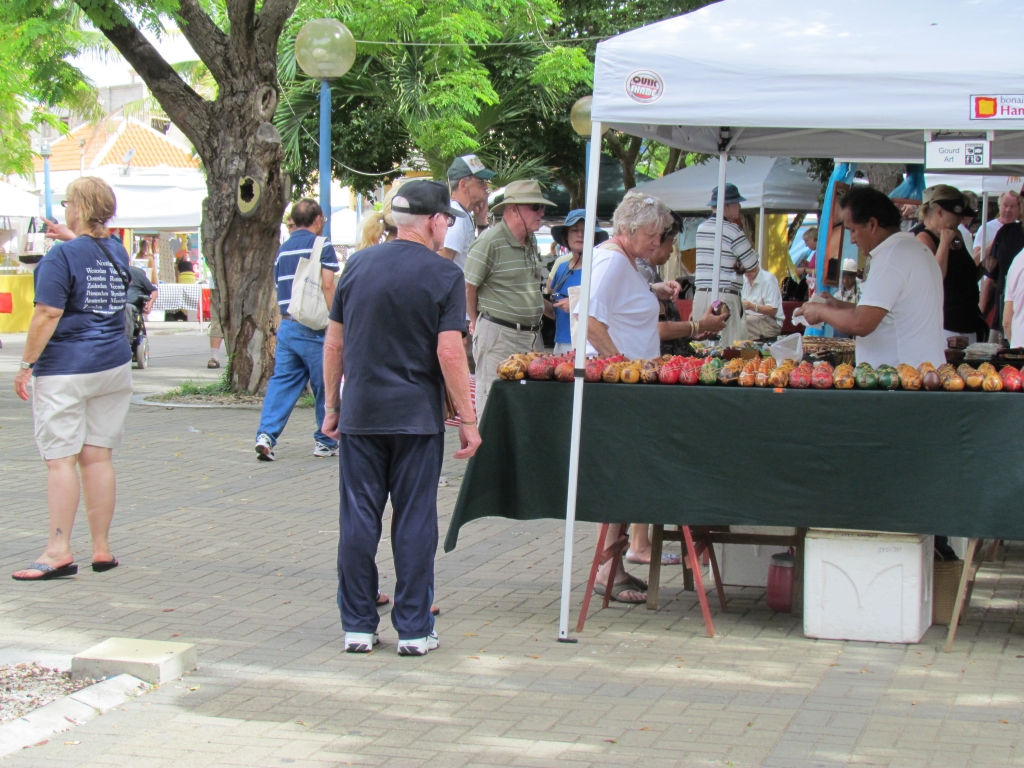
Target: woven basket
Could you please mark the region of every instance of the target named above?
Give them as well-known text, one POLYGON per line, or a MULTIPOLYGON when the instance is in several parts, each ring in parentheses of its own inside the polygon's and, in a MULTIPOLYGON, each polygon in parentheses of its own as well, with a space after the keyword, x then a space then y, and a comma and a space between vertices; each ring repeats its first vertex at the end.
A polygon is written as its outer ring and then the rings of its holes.
MULTIPOLYGON (((964 561, 934 561, 933 582, 933 609, 932 624, 946 626, 950 624, 957 593, 964 565, 964 561)), ((969 584, 959 621, 959 625, 964 624, 973 588, 973 583, 969 584)))

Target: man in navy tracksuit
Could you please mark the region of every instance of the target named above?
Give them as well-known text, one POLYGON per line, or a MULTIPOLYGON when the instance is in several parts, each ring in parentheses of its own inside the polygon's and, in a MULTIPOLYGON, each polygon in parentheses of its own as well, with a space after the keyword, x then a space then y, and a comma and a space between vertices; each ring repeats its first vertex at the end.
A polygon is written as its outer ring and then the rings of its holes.
POLYGON ((338 565, 338 599, 347 652, 369 652, 378 641, 376 550, 381 536, 383 512, 390 494, 392 509, 391 538, 398 585, 391 617, 398 636, 398 654, 421 656, 439 646, 430 609, 433 599, 434 559, 438 538, 436 499, 444 448, 444 391, 446 386, 461 418, 459 459, 471 457, 480 443, 471 397, 463 338, 466 332, 464 278, 457 265, 439 255, 447 230, 463 212, 452 207, 446 186, 434 182, 414 181, 403 185, 391 203, 398 239, 357 252, 349 260, 334 297, 324 347, 325 408, 324 433, 339 440, 340 490, 338 565), (342 372, 345 377, 344 398, 339 389, 342 372))

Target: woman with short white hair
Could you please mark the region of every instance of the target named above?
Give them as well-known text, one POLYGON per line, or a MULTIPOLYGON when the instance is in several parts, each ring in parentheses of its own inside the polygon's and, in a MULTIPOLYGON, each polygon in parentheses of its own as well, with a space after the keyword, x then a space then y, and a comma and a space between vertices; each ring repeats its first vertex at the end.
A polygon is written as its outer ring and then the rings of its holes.
POLYGON ((659 299, 671 299, 671 288, 662 283, 657 294, 637 268, 637 259, 650 259, 660 246, 664 235, 673 225, 671 210, 656 198, 636 192, 629 192, 613 213, 613 234, 607 241, 594 249, 590 296, 588 331, 588 353, 609 356, 623 354, 632 359, 648 359, 660 356, 660 341, 658 329, 659 299))
POLYGON ((68 184, 65 202, 66 222, 76 238, 54 245, 34 270, 35 307, 14 388, 22 400, 29 400, 28 381, 34 377, 32 400, 36 442, 48 469, 49 539, 43 554, 26 568, 12 575, 19 581, 43 580, 75 575, 78 571, 70 547, 70 538, 82 490, 92 539, 92 570, 102 573, 119 565, 109 546, 109 532, 114 512, 116 484, 111 451, 120 446, 132 392, 131 351, 124 329, 124 308, 130 279, 128 254, 119 240, 111 237, 107 224, 115 214, 116 201, 112 188, 99 178, 81 177, 68 184))
MULTIPOLYGON (((637 259, 651 259, 658 250, 664 237, 670 236, 674 223, 670 209, 657 198, 631 191, 626 195, 613 214, 613 235, 593 251, 588 328, 588 354, 607 356, 622 354, 631 359, 651 359, 661 355, 659 329, 660 299, 672 299, 672 288, 663 282, 652 287, 637 268, 637 259)), ((646 601, 647 582, 628 573, 620 560, 610 598, 623 603, 640 603, 646 601)), ((600 566, 595 592, 602 595, 613 560, 609 560, 600 566)), ((614 542, 620 537, 622 525, 610 525, 609 540, 614 542)))

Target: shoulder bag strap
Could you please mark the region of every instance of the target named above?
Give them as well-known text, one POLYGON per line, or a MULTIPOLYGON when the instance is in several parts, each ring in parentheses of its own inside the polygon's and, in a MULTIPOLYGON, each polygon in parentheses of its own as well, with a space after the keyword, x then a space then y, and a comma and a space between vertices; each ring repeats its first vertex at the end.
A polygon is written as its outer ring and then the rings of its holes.
POLYGON ((114 267, 126 290, 127 291, 131 282, 130 272, 127 278, 121 268, 114 259, 99 238, 92 238, 94 242, 98 245, 100 249, 108 260, 114 267))

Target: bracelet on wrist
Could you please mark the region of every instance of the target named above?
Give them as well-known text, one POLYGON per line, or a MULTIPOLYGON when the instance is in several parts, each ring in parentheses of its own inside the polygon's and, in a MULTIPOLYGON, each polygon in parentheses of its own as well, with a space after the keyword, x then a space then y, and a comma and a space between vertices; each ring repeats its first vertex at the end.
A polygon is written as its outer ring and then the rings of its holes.
POLYGON ((463 420, 460 419, 460 426, 474 426, 477 424, 477 420, 475 419, 471 421, 467 421, 463 420))
POLYGON ((325 413, 330 414, 340 414, 340 406, 331 408, 325 406, 325 413))

